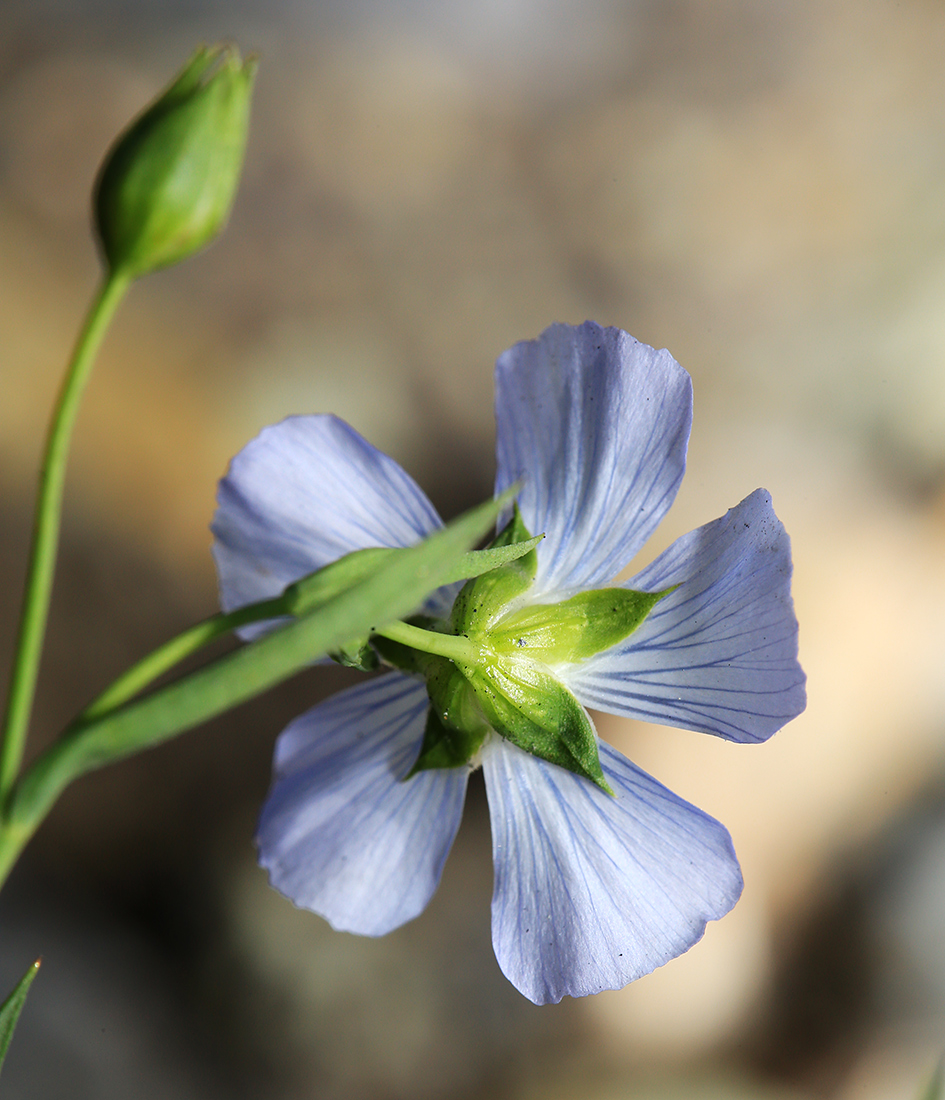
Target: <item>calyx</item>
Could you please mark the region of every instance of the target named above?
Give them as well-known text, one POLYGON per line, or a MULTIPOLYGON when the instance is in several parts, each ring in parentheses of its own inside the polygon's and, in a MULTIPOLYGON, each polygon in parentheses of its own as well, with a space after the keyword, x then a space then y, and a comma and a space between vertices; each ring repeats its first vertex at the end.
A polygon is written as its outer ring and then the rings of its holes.
MULTIPOLYGON (((583 660, 618 644, 636 629, 666 592, 646 593, 617 587, 589 590, 556 603, 527 603, 527 595, 537 571, 537 555, 534 548, 520 557, 468 581, 457 595, 448 624, 420 620, 427 628, 436 625, 440 632, 468 639, 470 658, 450 659, 381 640, 380 651, 385 660, 426 679, 431 703, 422 748, 410 775, 431 768, 463 766, 471 763, 491 730, 526 751, 587 778, 611 794, 600 765, 596 732, 585 710, 555 674, 556 670, 583 660)), ((515 506, 512 517, 491 546, 508 546, 531 538, 515 506)))

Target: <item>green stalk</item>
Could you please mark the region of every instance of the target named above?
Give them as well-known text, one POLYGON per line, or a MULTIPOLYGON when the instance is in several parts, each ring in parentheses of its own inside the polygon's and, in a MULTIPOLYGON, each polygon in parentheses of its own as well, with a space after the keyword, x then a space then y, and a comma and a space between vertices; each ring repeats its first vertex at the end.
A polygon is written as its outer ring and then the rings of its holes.
POLYGON ((127 275, 112 270, 104 279, 89 309, 61 387, 48 432, 37 497, 30 559, 0 750, 0 804, 5 800, 19 773, 32 709, 49 608, 58 544, 67 455, 81 397, 106 330, 131 281, 127 275))
MULTIPOLYGON (((471 511, 414 547, 398 551, 376 569, 301 618, 140 699, 116 706, 114 701, 133 690, 136 679, 147 680, 147 675, 129 673, 111 688, 69 726, 62 737, 37 758, 11 790, 0 826, 0 885, 63 789, 73 780, 94 769, 160 743, 255 696, 358 637, 414 612, 427 596, 455 574, 457 561, 483 536, 507 502, 508 493, 471 511)), ((174 640, 150 670, 166 663, 179 639, 174 640)), ((191 647, 197 636, 190 630, 182 636, 191 647)), ((266 605, 254 605, 255 612, 272 610, 266 605)))
POLYGON ((443 657, 455 662, 478 664, 481 658, 482 647, 465 637, 426 630, 407 623, 397 621, 377 629, 375 633, 390 640, 400 643, 415 650, 443 657))
POLYGON ((281 596, 271 600, 247 606, 228 613, 219 613, 191 627, 162 645, 126 671, 79 714, 73 721, 72 726, 87 725, 120 707, 182 661, 218 638, 250 623, 286 616, 285 599, 281 596))

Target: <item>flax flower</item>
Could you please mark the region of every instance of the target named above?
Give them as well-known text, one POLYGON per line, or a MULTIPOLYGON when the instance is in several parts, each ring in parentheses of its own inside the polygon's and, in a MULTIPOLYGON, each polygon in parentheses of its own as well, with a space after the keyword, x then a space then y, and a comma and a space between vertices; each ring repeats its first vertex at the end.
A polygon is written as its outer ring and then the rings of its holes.
MULTIPOLYGON (((797 626, 790 595, 790 543, 765 491, 757 490, 722 517, 684 536, 621 587, 631 593, 662 593, 628 634, 604 648, 531 649, 536 633, 517 638, 522 653, 495 645, 489 681, 552 685, 587 724, 603 781, 530 752, 506 735, 501 716, 517 706, 515 689, 495 707, 473 664, 457 663, 461 683, 478 685, 465 702, 481 726, 469 761, 414 771, 428 727, 431 694, 423 677, 395 669, 332 697, 293 721, 277 740, 272 788, 262 813, 256 844, 273 885, 295 903, 325 917, 334 928, 377 937, 419 915, 433 894, 459 824, 470 769, 482 765, 489 800, 495 870, 492 918, 494 951, 505 975, 536 1004, 621 987, 690 948, 738 899, 743 883, 729 835, 721 824, 671 792, 597 737, 584 707, 699 731, 741 743, 762 742, 804 709, 804 677, 797 660, 797 626)), ((555 608, 606 585, 633 559, 671 506, 684 473, 692 407, 690 376, 664 351, 655 351, 621 331, 590 324, 558 325, 502 354, 496 368, 497 492, 521 481, 518 508, 527 532, 542 535, 525 588, 480 631, 481 652, 537 610, 553 635, 555 608)), ((220 485, 214 548, 225 610, 276 595, 288 584, 357 548, 411 546, 442 522, 421 489, 398 465, 333 416, 304 416, 267 428, 236 457, 220 485)), ((424 612, 449 636, 454 591, 436 593, 424 612)))

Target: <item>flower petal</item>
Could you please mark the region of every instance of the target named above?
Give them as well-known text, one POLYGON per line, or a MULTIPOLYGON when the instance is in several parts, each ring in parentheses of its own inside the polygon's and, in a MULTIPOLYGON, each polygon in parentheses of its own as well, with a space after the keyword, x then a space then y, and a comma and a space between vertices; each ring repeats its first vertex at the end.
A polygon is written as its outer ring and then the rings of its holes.
POLYGON ((654 593, 675 584, 680 586, 658 602, 642 625, 624 643, 569 669, 564 681, 584 705, 621 715, 712 733, 736 742, 761 742, 803 711, 806 703, 805 678, 797 659, 798 628, 790 593, 791 564, 790 541, 764 490, 758 489, 723 517, 680 538, 626 586, 654 593))
POLYGON ((743 883, 728 833, 721 824, 673 794, 606 744, 600 746, 602 766, 616 796, 608 795, 592 783, 495 738, 482 753, 493 833, 495 884, 492 907, 494 948, 502 971, 523 994, 536 1003, 557 1003, 563 995, 580 996, 622 987, 687 950, 702 937, 707 920, 720 918, 737 902, 743 883))
POLYGON ((396 462, 373 447, 345 422, 331 415, 291 417, 262 431, 233 460, 218 489, 218 507, 211 527, 216 539, 213 551, 220 579, 221 603, 225 612, 278 594, 289 584, 349 552, 371 546, 403 547, 412 545, 442 524, 425 494, 396 462))
POLYGON ((428 702, 425 686, 397 673, 389 673, 336 695, 295 720, 281 735, 276 747, 274 784, 262 812, 257 838, 260 857, 274 887, 298 905, 324 916, 336 929, 374 936, 385 934, 421 913, 434 892, 461 819, 468 772, 466 768, 423 771, 403 783, 420 750, 428 702))
POLYGON ((558 593, 599 585, 613 578, 632 558, 671 506, 682 478, 691 422, 692 399, 690 377, 665 350, 658 352, 621 331, 588 322, 581 326, 552 325, 535 341, 519 343, 499 357, 496 368, 497 493, 523 478, 519 506, 529 532, 547 536, 538 548, 539 565, 533 594, 558 593))

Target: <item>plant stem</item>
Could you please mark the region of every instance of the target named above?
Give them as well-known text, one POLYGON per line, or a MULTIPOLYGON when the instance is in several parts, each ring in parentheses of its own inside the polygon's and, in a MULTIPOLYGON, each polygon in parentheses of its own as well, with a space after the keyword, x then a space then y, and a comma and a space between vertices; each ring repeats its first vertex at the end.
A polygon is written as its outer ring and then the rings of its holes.
POLYGON ((0 806, 4 803, 18 775, 31 715, 49 608, 57 552, 67 455, 80 400, 97 352, 110 322, 131 281, 128 276, 112 271, 104 278, 90 307, 64 378, 50 424, 38 489, 30 559, 0 751, 0 806))
MULTIPOLYGON (((413 547, 401 551, 379 564, 375 572, 358 580, 349 588, 336 593, 311 612, 194 672, 139 699, 115 707, 114 699, 131 690, 132 681, 123 676, 107 710, 100 700, 95 702, 96 715, 77 718, 59 739, 34 760, 12 789, 0 820, 0 884, 62 790, 75 779, 93 769, 158 744, 264 691, 373 628, 371 624, 391 622, 414 612, 426 597, 455 573, 457 561, 481 538, 506 502, 502 497, 479 506, 413 547)), ((254 604, 254 617, 267 606, 254 604)), ((247 608, 222 618, 232 619, 247 608)))
POLYGON ((444 657, 451 660, 469 664, 478 663, 481 657, 481 646, 463 636, 453 635, 425 630, 403 622, 394 622, 372 632, 418 651, 444 657))
POLYGON ((241 608, 229 613, 219 613, 189 628, 146 656, 119 677, 74 719, 72 725, 85 725, 119 708, 184 659, 218 638, 244 625, 269 619, 278 619, 285 616, 285 600, 281 597, 241 608))

